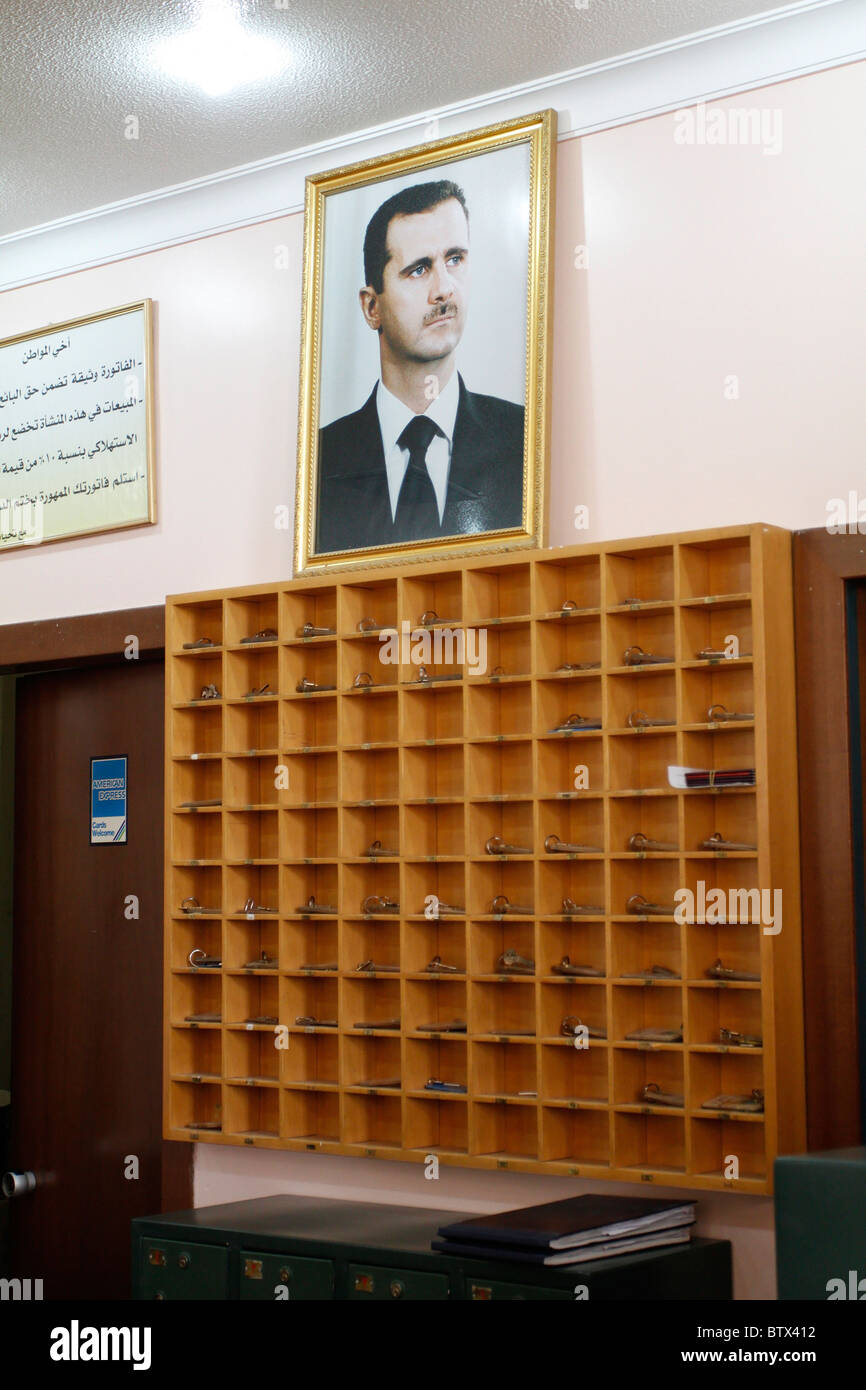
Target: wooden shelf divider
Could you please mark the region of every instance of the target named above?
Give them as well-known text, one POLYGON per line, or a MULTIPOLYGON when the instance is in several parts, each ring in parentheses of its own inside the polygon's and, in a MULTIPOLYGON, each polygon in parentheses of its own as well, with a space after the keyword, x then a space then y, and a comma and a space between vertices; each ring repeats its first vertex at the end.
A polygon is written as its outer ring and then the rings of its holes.
POLYGON ((770 1192, 774 1156, 806 1147, 790 533, 760 525, 328 576, 168 598, 166 621, 166 864, 164 1137, 171 1139, 449 1163, 694 1188, 770 1192), (669 783, 669 766, 754 770, 754 785, 681 790, 669 783), (707 1109, 707 1100, 761 1093, 763 1110, 707 1109), (630 1035, 670 1029, 673 1042, 630 1035), (533 965, 510 973, 508 952, 533 965), (717 962, 741 979, 708 974, 717 962), (738 848, 706 847, 713 835, 738 848))

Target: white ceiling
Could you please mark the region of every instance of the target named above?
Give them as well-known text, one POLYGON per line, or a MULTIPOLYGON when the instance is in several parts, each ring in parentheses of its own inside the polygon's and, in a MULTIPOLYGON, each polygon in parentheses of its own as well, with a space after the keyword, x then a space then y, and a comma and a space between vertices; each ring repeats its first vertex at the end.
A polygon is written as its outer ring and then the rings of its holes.
POLYGON ((774 9, 772 0, 586 0, 530 0, 249 0, 234 0, 235 11, 253 33, 276 40, 290 51, 282 75, 214 98, 157 70, 150 55, 155 43, 188 30, 199 18, 202 0, 0 0, 0 235, 420 113, 744 19, 774 9), (139 120, 139 139, 124 138, 129 115, 139 120))

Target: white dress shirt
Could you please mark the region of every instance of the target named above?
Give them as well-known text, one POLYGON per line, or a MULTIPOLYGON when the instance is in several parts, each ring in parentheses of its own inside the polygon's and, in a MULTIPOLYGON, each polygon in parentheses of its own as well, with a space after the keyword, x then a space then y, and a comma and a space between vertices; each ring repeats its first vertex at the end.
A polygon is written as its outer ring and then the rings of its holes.
MULTIPOLYGON (((459 375, 454 371, 445 388, 431 403, 424 413, 443 432, 434 436, 427 450, 425 461, 434 490, 441 524, 445 506, 455 423, 459 400, 459 375)), ((386 466, 392 521, 395 517, 400 492, 409 460, 409 449, 398 444, 399 437, 416 413, 386 388, 380 378, 377 386, 376 401, 386 466)))

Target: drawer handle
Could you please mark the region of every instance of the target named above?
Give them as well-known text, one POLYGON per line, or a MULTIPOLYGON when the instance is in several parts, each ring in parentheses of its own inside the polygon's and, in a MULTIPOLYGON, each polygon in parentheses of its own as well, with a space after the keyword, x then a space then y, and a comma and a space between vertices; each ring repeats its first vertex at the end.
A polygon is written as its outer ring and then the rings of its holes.
POLYGON ((405 1292, 405 1286, 401 1280, 392 1280, 389 1287, 390 1293, 392 1298, 399 1298, 403 1296, 405 1292))

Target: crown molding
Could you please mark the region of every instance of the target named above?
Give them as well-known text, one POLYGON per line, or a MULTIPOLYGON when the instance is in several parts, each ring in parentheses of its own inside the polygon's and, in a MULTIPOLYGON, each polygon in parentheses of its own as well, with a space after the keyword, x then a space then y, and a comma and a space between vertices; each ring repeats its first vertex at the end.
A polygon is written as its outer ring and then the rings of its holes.
POLYGON ((304 178, 325 169, 387 153, 397 146, 462 132, 485 124, 531 113, 540 106, 556 106, 561 141, 664 113, 701 101, 715 100, 866 58, 866 8, 861 0, 815 0, 807 5, 795 4, 609 60, 320 143, 0 237, 0 292, 304 210, 304 178))

